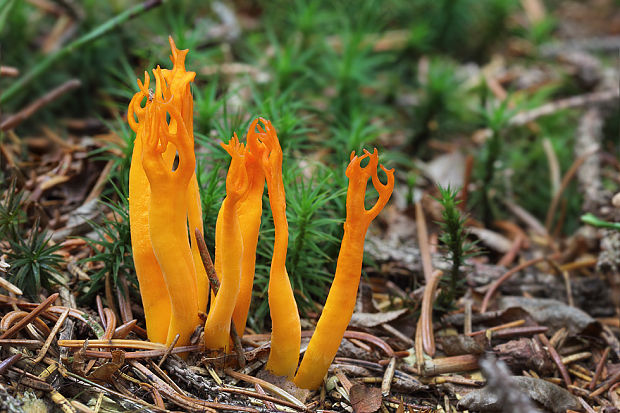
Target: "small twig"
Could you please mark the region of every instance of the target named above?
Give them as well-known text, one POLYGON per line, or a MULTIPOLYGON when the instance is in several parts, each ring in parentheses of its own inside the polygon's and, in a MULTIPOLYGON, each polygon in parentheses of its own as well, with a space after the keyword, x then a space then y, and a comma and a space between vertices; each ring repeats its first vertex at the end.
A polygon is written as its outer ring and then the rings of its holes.
POLYGON ((517 320, 510 322, 506 323, 496 326, 483 330, 479 330, 468 334, 468 335, 473 337, 478 335, 485 334, 488 332, 492 332, 499 331, 505 329, 521 326, 525 323, 525 319, 519 319, 521 320, 517 320))
POLYGON ((596 413, 596 412, 582 397, 578 397, 578 400, 584 409, 587 413, 596 413))
POLYGON ((166 413, 168 410, 160 408, 154 405, 148 403, 136 397, 131 397, 124 394, 116 391, 94 382, 87 379, 69 371, 65 371, 64 374, 69 378, 75 382, 79 383, 86 384, 91 387, 99 389, 103 392, 131 402, 135 404, 144 408, 151 409, 160 412, 166 413))
POLYGON ((307 410, 306 406, 300 401, 289 393, 270 383, 264 380, 240 373, 228 368, 225 370, 226 374, 234 378, 253 384, 257 383, 261 385, 264 389, 280 397, 293 404, 298 408, 303 410, 307 410))
POLYGON ((545 326, 525 326, 519 327, 507 328, 493 333, 493 338, 502 339, 510 339, 523 336, 530 336, 535 334, 544 333, 549 329, 545 326))
MULTIPOLYGON (((262 388, 259 383, 254 383, 255 387, 261 388, 262 393, 257 390, 257 392, 252 392, 251 390, 234 388, 222 387, 218 388, 218 391, 245 395, 253 398, 262 400, 268 403, 278 404, 284 406, 298 410, 304 411, 308 410, 305 407, 303 408, 295 403, 294 403, 271 396, 267 395, 262 388)), ((272 411, 278 411, 276 408, 272 411)))
POLYGON ((481 306, 480 313, 486 312, 489 302, 494 293, 496 292, 500 285, 516 273, 526 268, 544 261, 551 259, 557 258, 560 254, 556 253, 548 257, 540 257, 529 260, 521 264, 514 267, 508 271, 494 282, 489 288, 485 294, 483 301, 481 306))
POLYGON ((547 231, 539 220, 530 213, 521 207, 508 200, 504 199, 503 202, 506 207, 520 220, 524 222, 529 228, 537 234, 546 237, 547 235, 547 231))
MULTIPOLYGON (((385 352, 388 357, 394 357, 394 351, 390 345, 386 342, 380 338, 371 334, 363 332, 356 331, 346 330, 343 337, 349 339, 353 338, 369 342, 373 344, 381 349, 385 352)), ((302 332, 302 338, 304 335, 302 332)))
POLYGON ((151 359, 146 359, 149 364, 158 375, 176 391, 180 394, 186 396, 187 396, 187 393, 180 388, 166 373, 166 372, 162 370, 160 366, 157 364, 151 359))
POLYGON ((81 81, 77 79, 71 79, 42 96, 17 113, 9 117, 0 124, 0 129, 4 131, 14 128, 31 116, 37 111, 43 107, 69 91, 81 86, 81 81))
POLYGON ((385 323, 386 324, 382 324, 382 328, 410 347, 414 347, 414 341, 409 337, 404 334, 399 330, 393 327, 389 324, 385 323))
POLYGON ((420 325, 422 329, 422 339, 425 352, 432 357, 435 355, 435 342, 433 328, 433 320, 432 315, 434 296, 443 272, 440 270, 435 270, 431 275, 430 279, 425 286, 422 302, 420 318, 421 322, 420 325))
POLYGON ((115 160, 111 158, 106 164, 100 174, 95 184, 83 203, 87 203, 92 200, 98 198, 107 182, 108 182, 108 178, 111 172, 115 162, 115 160))
POLYGON ((618 89, 614 90, 607 90, 581 95, 573 96, 568 98, 550 102, 539 107, 523 112, 519 113, 509 120, 510 125, 524 125, 540 117, 551 114, 564 109, 573 108, 613 100, 618 98, 619 94, 618 89))
POLYGON ((551 226, 558 204, 563 193, 572 179, 578 171, 580 166, 587 160, 587 158, 597 152, 599 148, 597 147, 591 149, 575 160, 563 178, 559 189, 553 196, 545 221, 545 226, 547 233, 551 233, 551 226))
POLYGON ((515 259, 517 255, 521 249, 526 240, 523 235, 517 234, 511 245, 509 250, 503 255, 496 265, 499 266, 507 266, 511 264, 515 259))
POLYGON ((546 346, 549 353, 559 370, 563 380, 568 390, 572 384, 569 374, 566 367, 556 349, 552 346, 547 337, 543 334, 538 334, 537 338, 538 337, 542 343, 546 346))
POLYGON ((118 339, 122 339, 126 338, 129 333, 133 330, 137 323, 137 319, 133 319, 117 327, 115 330, 112 338, 118 339))
POLYGON ((22 355, 21 353, 17 353, 1 361, 0 362, 0 376, 4 376, 5 373, 8 369, 10 367, 14 364, 21 359, 22 355))
POLYGON ((572 285, 570 279, 570 273, 567 271, 562 271, 562 275, 564 280, 567 298, 567 302, 569 306, 573 307, 575 306, 572 291, 572 285))
POLYGON ((115 331, 117 322, 116 317, 114 313, 111 309, 105 307, 104 312, 106 320, 106 326, 104 334, 103 339, 107 340, 112 338, 115 331))
POLYGON ((467 204, 469 196, 469 186, 471 182, 474 163, 474 157, 470 154, 466 156, 465 163, 465 168, 463 180, 463 186, 461 189, 460 199, 461 201, 458 206, 461 212, 465 212, 467 208, 467 204))
POLYGON ((0 334, 0 339, 10 338, 18 332, 28 324, 34 319, 42 312, 46 309, 57 299, 59 295, 57 292, 51 295, 34 309, 30 313, 15 324, 1 335, 0 334))
POLYGON ((165 352, 160 361, 156 366, 161 367, 171 353, 173 349, 178 341, 180 337, 180 334, 176 334, 176 335, 172 342, 168 347, 165 352))
POLYGON ((17 68, 9 66, 0 66, 0 77, 15 77, 19 75, 19 71, 17 68))
POLYGON ((0 287, 14 294, 19 296, 23 295, 23 292, 18 287, 11 283, 9 281, 2 277, 0 277, 0 287))
POLYGON ((592 353, 588 351, 584 351, 584 352, 575 353, 568 356, 564 357, 561 359, 563 364, 565 365, 569 365, 578 361, 585 360, 591 358, 592 354, 592 353))
MULTIPOLYGON (((167 347, 163 344, 139 340, 111 339, 111 340, 104 339, 98 340, 88 340, 88 347, 97 348, 125 348, 138 349, 157 350, 166 351, 167 347)), ((57 346, 75 348, 81 348, 87 340, 59 340, 57 346)))
POLYGON ((0 339, 0 346, 15 346, 27 348, 39 348, 43 346, 44 342, 40 340, 36 339, 0 339))
POLYGON ((428 238, 428 234, 424 212, 422 207, 421 200, 415 203, 416 220, 419 248, 421 257, 424 276, 426 284, 430 284, 433 272, 432 262, 428 238))
POLYGON ((555 151, 549 138, 544 138, 542 142, 544 151, 548 161, 549 167, 550 176, 551 192, 553 194, 557 193, 560 187, 561 176, 561 172, 559 162, 555 151))
POLYGON ((620 371, 618 371, 604 382, 601 387, 600 387, 589 395, 591 398, 596 397, 608 390, 610 387, 620 381, 620 371))
POLYGON ((119 274, 116 285, 116 293, 119 306, 120 319, 123 323, 128 321, 134 318, 131 308, 131 303, 129 300, 129 288, 127 284, 127 280, 124 274, 119 274))
MULTIPOLYGON (((133 360, 151 358, 163 356, 166 350, 162 349, 160 350, 143 350, 127 352, 125 354, 125 360, 133 360)), ((108 351, 86 350, 84 354, 89 358, 97 358, 112 359, 113 356, 112 352, 108 351)), ((201 345, 191 345, 189 346, 180 346, 173 349, 172 353, 177 354, 187 352, 194 352, 202 350, 201 345)))
MULTIPOLYGON (((215 296, 219 290, 219 281, 213 263, 202 234, 199 228, 195 228, 195 236, 200 255, 208 278, 214 294, 215 296)), ((232 319, 231 321, 230 334, 237 357, 238 362, 241 368, 245 367, 246 361, 242 343, 232 319)))
POLYGON ((211 256, 205 243, 204 238, 199 228, 195 228, 195 232, 197 244, 202 261, 213 292, 216 295, 219 290, 220 285, 219 280, 217 275, 212 261, 211 256))
POLYGON ((351 382, 342 371, 341 369, 337 368, 336 368, 334 372, 335 375, 345 391, 347 399, 349 399, 350 395, 350 390, 353 385, 351 382))
POLYGON ((382 396, 385 397, 389 396, 390 393, 392 380, 394 376, 396 358, 392 357, 385 371, 382 382, 381 387, 382 396))
POLYGON ((67 309, 59 318, 54 326, 51 331, 43 346, 34 360, 35 364, 41 361, 45 356, 53 340, 60 329, 64 323, 69 314, 69 309, 67 309))
POLYGON ((478 355, 470 354, 455 356, 435 359, 435 360, 422 361, 423 367, 422 372, 424 376, 436 375, 448 373, 453 373, 457 372, 474 370, 478 369, 478 355))
POLYGON ((107 322, 102 301, 100 296, 98 294, 96 297, 96 304, 98 312, 98 314, 101 320, 103 328, 105 329, 107 325, 107 322))
POLYGON ((416 360, 416 374, 422 374, 424 367, 424 355, 423 336, 422 319, 423 318, 419 317, 416 326, 415 337, 414 344, 415 344, 414 348, 416 360))
MULTIPOLYGON (((263 404, 264 403, 266 408, 270 410, 275 411, 276 409, 275 403, 271 401, 265 400, 263 400, 263 404)), ((254 386, 257 393, 263 396, 271 397, 272 396, 267 396, 263 389, 262 388, 258 383, 255 383, 254 386)))
POLYGON ((597 365, 594 376, 593 376, 591 381, 588 386, 589 391, 593 391, 596 386, 596 384, 599 379, 601 375, 606 362, 610 351, 610 347, 606 347, 597 365))
POLYGON ((619 34, 614 36, 608 36, 584 38, 575 38, 559 41, 554 41, 541 45, 540 50, 542 56, 551 57, 561 53, 572 51, 578 51, 582 50, 589 51, 617 52, 620 45, 620 38, 619 34))
POLYGON ((466 299, 465 301, 464 320, 463 325, 464 323, 464 334, 467 335, 471 333, 472 331, 472 300, 470 299, 466 299))

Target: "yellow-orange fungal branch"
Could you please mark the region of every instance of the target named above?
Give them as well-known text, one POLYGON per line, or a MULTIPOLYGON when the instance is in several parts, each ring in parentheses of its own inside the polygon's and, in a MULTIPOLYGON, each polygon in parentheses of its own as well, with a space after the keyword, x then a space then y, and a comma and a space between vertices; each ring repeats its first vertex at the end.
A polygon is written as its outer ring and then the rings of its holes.
POLYGON ((249 184, 245 163, 245 152, 244 145, 234 136, 227 145, 222 145, 232 157, 226 180, 226 197, 221 207, 221 215, 216 224, 216 234, 221 233, 220 244, 216 243, 216 262, 219 262, 221 282, 220 288, 206 320, 204 334, 205 348, 214 350, 219 349, 228 350, 229 344, 230 322, 238 295, 241 276, 243 249, 243 244, 237 208, 239 202, 248 190, 249 184))
POLYGON ((195 169, 195 160, 193 138, 189 133, 178 109, 171 101, 166 102, 162 99, 170 93, 162 79, 161 69, 155 71, 157 82, 156 94, 152 102, 146 106, 145 131, 142 154, 142 164, 150 184, 151 192, 151 200, 149 208, 149 219, 150 235, 154 252, 165 280, 171 305, 171 317, 166 342, 167 346, 172 343, 177 333, 180 337, 178 345, 188 345, 191 334, 199 323, 196 284, 196 275, 187 232, 187 187, 195 169), (175 145, 179 160, 177 168, 173 171, 162 156, 166 149, 168 140, 175 145), (176 132, 172 132, 166 120, 167 113, 176 124, 176 132))
POLYGON ((301 388, 314 389, 319 387, 337 351, 354 309, 362 266, 364 241, 368 226, 388 202, 394 187, 394 171, 380 166, 387 176, 387 184, 382 184, 377 176, 378 154, 376 148, 373 153, 366 151, 360 158, 353 153, 345 174, 349 179, 346 204, 346 220, 344 226, 344 233, 338 258, 335 276, 324 308, 294 380, 295 384, 301 388), (378 200, 370 210, 366 210, 364 202, 368 178, 370 178, 379 195, 378 200), (366 167, 362 167, 361 163, 367 157, 369 161, 366 167))
MULTIPOLYGON (((193 98, 191 93, 190 84, 195 76, 195 72, 187 72, 185 66, 185 60, 189 50, 178 50, 171 36, 169 39, 171 54, 170 58, 173 64, 173 70, 162 70, 163 76, 169 86, 169 94, 165 99, 172 99, 172 104, 178 108, 182 119, 189 134, 193 138, 193 98)), ((196 272, 196 280, 199 311, 205 312, 207 303, 209 286, 207 276, 199 252, 195 237, 196 227, 203 233, 202 210, 197 179, 194 171, 187 188, 187 214, 189 225, 192 255, 196 272)), ((176 122, 173 118, 170 123, 170 133, 176 133, 176 122)))
POLYGON ((149 340, 169 344, 178 332, 181 336, 178 345, 186 344, 194 328, 199 324, 198 311, 205 311, 208 287, 206 273, 200 259, 193 229, 198 228, 202 230, 202 215, 199 192, 195 172, 195 160, 193 145, 193 102, 190 85, 196 74, 185 70, 185 60, 188 50, 179 50, 169 37, 173 67, 169 70, 157 68, 153 72, 155 79, 155 91, 149 90, 150 78, 146 72, 144 84, 138 79, 139 91, 129 105, 128 122, 137 135, 134 147, 130 172, 130 223, 135 265, 144 305, 149 340), (179 167, 173 172, 173 163, 177 152, 179 156, 179 167), (191 250, 188 236, 188 220, 191 237, 191 250))
MULTIPOLYGON (((131 127, 136 133, 129 175, 129 212, 133 259, 138 280, 144 309, 148 338, 154 342, 165 343, 167 338, 171 309, 169 297, 165 281, 154 253, 150 237, 149 222, 150 186, 141 161, 142 157, 142 142, 144 138, 146 125, 145 116, 146 108, 141 106, 141 101, 149 98, 150 77, 146 71, 144 84, 138 80, 140 91, 134 95, 129 105, 128 114, 128 121, 131 127), (138 118, 137 122, 134 115, 138 118)), ((164 155, 166 162, 171 164, 176 151, 171 147, 164 155)))
POLYGON ((260 133, 260 139, 267 149, 262 158, 261 163, 267 183, 269 199, 273 217, 275 230, 275 236, 268 290, 268 296, 272 327, 270 355, 265 368, 276 375, 292 378, 298 365, 301 336, 300 319, 293 292, 285 265, 288 243, 288 224, 286 216, 286 206, 285 193, 282 175, 282 151, 275 130, 269 121, 261 119, 265 129, 258 126, 260 133))
POLYGON ((255 270, 256 252, 262 213, 262 199, 265 182, 265 177, 260 164, 260 160, 266 148, 259 140, 255 130, 258 120, 254 120, 251 124, 247 136, 247 141, 245 165, 249 183, 247 192, 238 203, 237 210, 242 235, 243 249, 240 286, 232 318, 238 334, 241 338, 244 332, 251 300, 253 283, 255 270))

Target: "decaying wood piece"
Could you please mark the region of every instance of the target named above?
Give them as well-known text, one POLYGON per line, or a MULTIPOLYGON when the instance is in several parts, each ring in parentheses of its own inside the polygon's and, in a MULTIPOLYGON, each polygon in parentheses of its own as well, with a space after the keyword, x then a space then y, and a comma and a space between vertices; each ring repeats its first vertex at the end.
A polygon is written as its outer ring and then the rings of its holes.
POLYGON ((487 380, 487 385, 482 389, 473 391, 462 398, 458 404, 459 408, 484 411, 500 411, 514 413, 532 413, 541 412, 533 404, 529 397, 522 390, 518 388, 506 365, 491 358, 481 360, 481 368, 487 380))
MULTIPOLYGON (((602 187, 600 161, 597 155, 587 157, 577 172, 577 179, 580 191, 583 195, 584 199, 582 209, 585 212, 597 213, 599 208, 607 203, 606 199, 610 197, 610 194, 606 194, 602 187)), ((602 137, 603 120, 599 108, 590 108, 581 118, 579 124, 574 151, 576 159, 590 151, 590 148, 595 148, 600 146, 602 137)))
POLYGON ((552 374, 554 370, 554 366, 553 362, 538 341, 528 338, 521 338, 517 340, 512 340, 505 343, 496 345, 493 349, 499 359, 507 364, 513 371, 518 372, 525 370, 533 370, 543 376, 547 376, 552 374))
POLYGON ((605 230, 600 243, 601 247, 601 251, 598 258, 597 267, 597 271, 599 272, 607 279, 613 290, 611 295, 617 310, 620 309, 620 231, 612 230, 605 230))

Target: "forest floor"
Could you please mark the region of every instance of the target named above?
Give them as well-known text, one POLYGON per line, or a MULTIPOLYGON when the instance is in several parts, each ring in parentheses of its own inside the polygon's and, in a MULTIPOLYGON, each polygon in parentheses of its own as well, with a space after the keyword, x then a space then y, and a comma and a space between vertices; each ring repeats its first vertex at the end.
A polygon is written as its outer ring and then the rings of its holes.
POLYGON ((560 1, 524 0, 445 1, 273 2, 137 2, 0 1, 0 32, 4 38, 0 73, 0 412, 202 411, 344 411, 353 412, 552 411, 617 412, 620 407, 620 6, 615 0, 560 1), (198 73, 193 91, 197 168, 207 249, 214 252, 216 217, 225 193, 225 176, 229 161, 218 143, 234 135, 245 136, 249 122, 259 115, 273 122, 283 148, 289 236, 287 267, 302 319, 302 355, 319 318, 335 270, 344 219, 349 153, 379 147, 381 163, 395 169, 396 183, 391 200, 369 229, 355 312, 321 388, 310 392, 263 370, 271 347, 267 289, 274 238, 271 212, 263 208, 253 299, 248 325, 234 353, 204 352, 201 326, 183 349, 148 341, 140 295, 132 259, 127 193, 134 134, 127 124, 127 107, 143 70, 169 66, 169 34, 181 49, 190 48, 186 67, 198 73))

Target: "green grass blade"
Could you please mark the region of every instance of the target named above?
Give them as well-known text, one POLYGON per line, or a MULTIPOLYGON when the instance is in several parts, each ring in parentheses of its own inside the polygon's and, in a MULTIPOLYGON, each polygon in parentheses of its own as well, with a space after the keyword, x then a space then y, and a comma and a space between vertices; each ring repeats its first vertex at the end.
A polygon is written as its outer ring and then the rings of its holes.
POLYGON ((42 74, 57 61, 75 51, 86 44, 100 37, 114 29, 125 22, 150 9, 160 5, 163 0, 146 0, 111 19, 105 22, 88 33, 57 51, 44 58, 34 67, 8 88, 0 98, 0 104, 4 104, 11 99, 21 91, 25 90, 26 86, 42 74))

